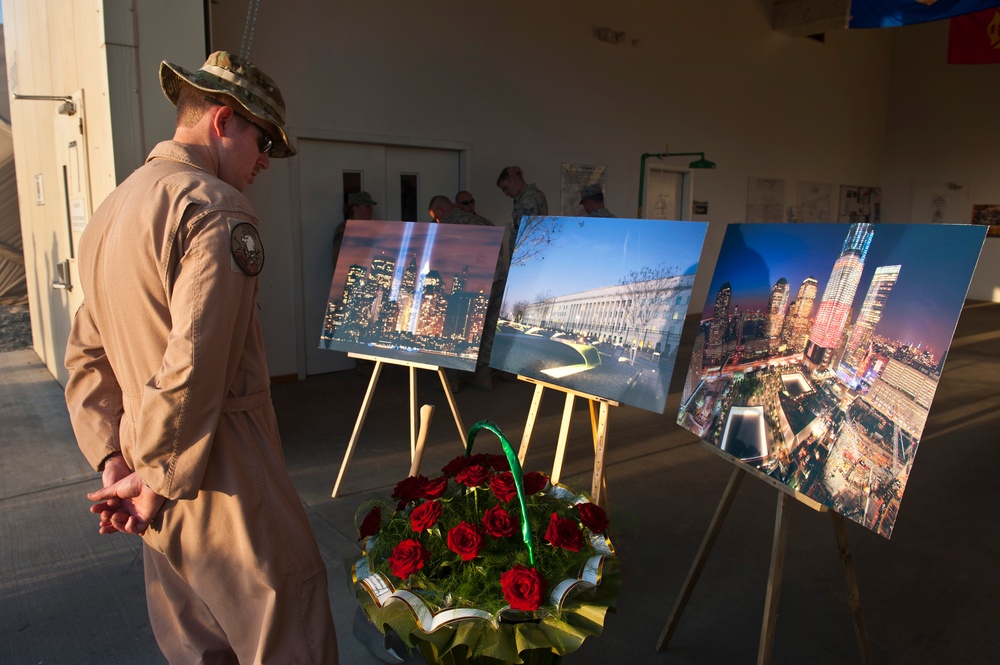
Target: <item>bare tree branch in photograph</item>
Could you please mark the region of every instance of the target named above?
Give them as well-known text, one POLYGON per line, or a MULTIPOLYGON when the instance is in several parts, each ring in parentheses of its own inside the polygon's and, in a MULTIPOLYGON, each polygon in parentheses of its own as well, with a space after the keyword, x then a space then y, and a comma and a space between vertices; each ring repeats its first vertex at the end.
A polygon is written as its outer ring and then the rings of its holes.
MULTIPOLYGON (((677 287, 676 280, 672 280, 678 273, 677 267, 661 264, 657 266, 647 266, 627 272, 618 282, 622 288, 621 292, 625 303, 624 317, 632 336, 644 335, 652 323, 668 309, 677 287)), ((645 347, 644 336, 642 342, 645 347)))
POLYGON ((504 319, 515 322, 520 322, 523 318, 525 311, 530 304, 530 302, 526 300, 518 300, 508 306, 503 314, 504 319))
MULTIPOLYGON (((545 252, 562 233, 564 225, 564 219, 556 216, 536 216, 522 218, 513 247, 511 265, 524 265, 530 260, 534 259, 543 260, 545 252)), ((578 224, 583 227, 583 220, 578 224)))

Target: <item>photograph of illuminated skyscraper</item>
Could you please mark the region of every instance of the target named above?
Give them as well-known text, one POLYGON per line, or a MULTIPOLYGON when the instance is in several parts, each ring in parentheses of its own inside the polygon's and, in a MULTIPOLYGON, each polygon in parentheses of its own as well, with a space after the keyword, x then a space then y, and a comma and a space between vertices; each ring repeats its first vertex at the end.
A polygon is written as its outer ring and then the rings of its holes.
POLYGON ((695 341, 691 365, 683 388, 678 423, 733 458, 882 535, 890 536, 959 316, 985 236, 984 230, 969 226, 858 223, 852 224, 735 224, 728 226, 695 341))
POLYGON ((320 348, 349 352, 391 360, 400 360, 470 371, 475 370, 484 323, 504 228, 496 227, 407 222, 349 220, 346 227, 333 276, 319 344, 320 348))

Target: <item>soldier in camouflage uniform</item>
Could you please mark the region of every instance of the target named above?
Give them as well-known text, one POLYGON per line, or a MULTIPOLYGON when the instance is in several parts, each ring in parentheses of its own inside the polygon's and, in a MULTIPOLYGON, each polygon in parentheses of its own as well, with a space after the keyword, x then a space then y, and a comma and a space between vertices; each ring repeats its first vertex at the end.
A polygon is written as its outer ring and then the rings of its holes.
MULTIPOLYGON (((497 278, 501 272, 506 276, 506 268, 502 251, 498 258, 497 268, 491 290, 490 301, 485 319, 475 374, 471 379, 471 385, 482 390, 492 390, 492 380, 489 362, 506 280, 497 278)), ((473 213, 468 212, 453 204, 447 196, 437 195, 429 202, 429 212, 434 221, 444 224, 455 224, 495 226, 492 221, 473 213)), ((446 371, 453 391, 457 392, 459 388, 458 373, 446 371)))
POLYGON ((501 253, 504 258, 503 263, 502 277, 505 283, 507 273, 513 256, 517 248, 517 240, 523 217, 548 215, 548 205, 544 193, 534 184, 527 183, 524 178, 522 169, 518 166, 509 166, 502 170, 497 180, 497 185, 505 195, 513 199, 512 222, 508 239, 501 253))
POLYGON ((466 190, 462 190, 457 193, 455 197, 455 204, 462 209, 473 214, 478 214, 475 207, 476 201, 472 193, 466 190))
POLYGON ((579 203, 583 206, 585 211, 589 217, 603 217, 607 218, 616 217, 604 206, 604 196, 600 185, 594 184, 584 186, 581 190, 579 203))
POLYGON ((448 197, 443 195, 437 195, 432 198, 429 204, 429 214, 435 222, 447 224, 456 224, 494 226, 493 222, 472 212, 468 212, 460 207, 452 203, 448 197))
POLYGON ((496 184, 505 195, 513 199, 511 242, 511 248, 515 247, 516 238, 520 225, 522 217, 548 215, 548 207, 545 195, 535 184, 528 184, 524 178, 522 169, 518 166, 509 166, 502 170, 496 184))

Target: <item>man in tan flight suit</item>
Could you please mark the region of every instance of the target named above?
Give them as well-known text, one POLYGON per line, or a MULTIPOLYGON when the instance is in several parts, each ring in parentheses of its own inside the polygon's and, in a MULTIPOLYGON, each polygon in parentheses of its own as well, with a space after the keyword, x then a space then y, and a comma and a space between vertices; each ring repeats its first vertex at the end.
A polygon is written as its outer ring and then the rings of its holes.
POLYGON ((158 645, 171 663, 338 663, 337 646, 328 598, 326 571, 299 496, 287 472, 269 392, 269 377, 257 312, 258 277, 265 260, 258 218, 242 192, 273 159, 295 155, 284 129, 285 101, 273 81, 256 67, 227 52, 215 52, 196 73, 163 61, 160 68, 161 87, 178 112, 174 140, 158 143, 143 165, 115 190, 95 213, 80 240, 79 265, 85 300, 76 315, 65 358, 70 375, 65 394, 79 446, 91 464, 102 473, 104 488, 88 495, 101 517, 100 532, 142 535, 148 611, 158 645))

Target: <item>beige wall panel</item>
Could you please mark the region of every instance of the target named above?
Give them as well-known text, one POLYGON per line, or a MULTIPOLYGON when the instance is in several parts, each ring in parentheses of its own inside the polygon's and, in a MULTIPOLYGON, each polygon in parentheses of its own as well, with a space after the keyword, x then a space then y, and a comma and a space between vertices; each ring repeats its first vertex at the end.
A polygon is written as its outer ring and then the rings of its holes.
MULTIPOLYGON (((158 78, 159 64, 163 59, 196 70, 206 60, 206 30, 204 24, 204 0, 137 0, 137 24, 139 49, 136 64, 141 103, 143 139, 142 161, 158 142, 172 137, 175 117, 174 109, 162 92, 158 78)), ((118 175, 122 178, 127 177, 128 171, 118 175)))
POLYGON ((138 70, 144 58, 159 60, 168 44, 177 49, 189 48, 201 58, 204 52, 203 6, 200 0, 184 0, 168 3, 138 0, 3 0, 6 46, 12 93, 41 95, 67 95, 83 90, 83 111, 72 118, 56 115, 59 101, 14 101, 12 109, 22 226, 28 275, 35 350, 58 380, 66 380, 62 360, 72 316, 84 296, 78 285, 72 290, 52 289, 57 264, 71 257, 80 233, 70 233, 61 164, 67 154, 67 137, 84 122, 81 143, 87 147, 81 176, 89 183, 86 211, 87 217, 128 173, 141 164, 150 147, 144 131, 153 126, 160 140, 172 134, 173 110, 159 91, 155 64, 148 75, 138 70), (144 86, 156 92, 149 117, 143 115, 142 94, 146 93, 144 86), (40 175, 44 184, 45 204, 36 204, 35 175, 40 175), (151 52, 143 55, 136 47, 143 35, 151 52))

